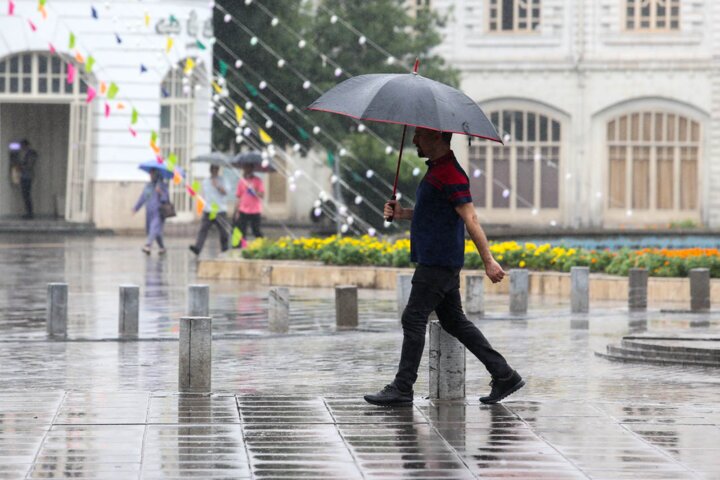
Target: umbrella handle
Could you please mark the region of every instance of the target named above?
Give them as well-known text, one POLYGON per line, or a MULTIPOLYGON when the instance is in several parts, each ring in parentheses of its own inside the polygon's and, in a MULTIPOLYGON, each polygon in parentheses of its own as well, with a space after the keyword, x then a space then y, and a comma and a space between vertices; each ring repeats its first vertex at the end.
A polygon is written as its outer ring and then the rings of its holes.
MULTIPOLYGON (((389 222, 387 223, 392 223, 394 219, 394 215, 390 215, 389 217, 385 217, 385 221, 389 222)), ((396 194, 393 194, 390 199, 391 201, 396 200, 397 197, 396 194)))

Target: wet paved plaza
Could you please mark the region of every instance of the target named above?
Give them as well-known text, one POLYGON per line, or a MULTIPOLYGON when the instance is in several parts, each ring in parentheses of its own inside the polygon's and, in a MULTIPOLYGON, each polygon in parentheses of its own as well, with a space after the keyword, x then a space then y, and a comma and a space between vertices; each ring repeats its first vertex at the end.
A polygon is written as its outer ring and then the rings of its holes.
POLYGON ((360 329, 336 332, 332 289, 291 289, 290 332, 285 335, 271 334, 267 327, 267 288, 252 282, 214 281, 210 283, 213 324, 213 396, 177 395, 178 318, 185 313, 187 284, 196 283, 195 262, 184 239, 173 240, 165 258, 145 257, 139 250, 143 239, 132 237, 39 237, 0 236, 0 473, 0 478, 167 479, 179 478, 231 479, 464 479, 507 478, 530 479, 651 479, 720 478, 720 370, 708 368, 613 363, 593 355, 629 332, 719 332, 720 313, 695 316, 659 312, 679 305, 653 305, 647 314, 629 314, 622 303, 591 304, 590 316, 570 316, 568 299, 530 297, 530 313, 524 317, 508 316, 507 298, 488 296, 488 315, 473 318, 498 350, 524 375, 528 385, 501 405, 483 407, 476 398, 488 391, 488 375, 478 361, 467 357, 467 399, 463 402, 429 402, 427 364, 423 362, 412 408, 382 408, 365 404, 361 395, 381 388, 394 375, 401 339, 394 292, 360 290, 360 329), (68 341, 48 341, 45 334, 46 283, 59 281, 69 283, 68 341), (140 341, 117 341, 118 286, 127 283, 140 285, 140 341))

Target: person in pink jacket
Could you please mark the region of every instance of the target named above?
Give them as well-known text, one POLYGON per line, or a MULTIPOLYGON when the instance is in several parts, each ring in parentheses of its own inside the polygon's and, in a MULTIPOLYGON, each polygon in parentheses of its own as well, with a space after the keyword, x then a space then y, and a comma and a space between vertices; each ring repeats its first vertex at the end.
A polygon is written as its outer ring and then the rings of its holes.
POLYGON ((243 168, 243 174, 238 183, 236 192, 237 202, 234 218, 234 222, 239 228, 242 233, 244 239, 246 239, 249 232, 248 226, 252 229, 252 233, 256 238, 263 237, 261 226, 262 201, 264 197, 265 189, 262 179, 255 175, 253 165, 245 165, 243 168))

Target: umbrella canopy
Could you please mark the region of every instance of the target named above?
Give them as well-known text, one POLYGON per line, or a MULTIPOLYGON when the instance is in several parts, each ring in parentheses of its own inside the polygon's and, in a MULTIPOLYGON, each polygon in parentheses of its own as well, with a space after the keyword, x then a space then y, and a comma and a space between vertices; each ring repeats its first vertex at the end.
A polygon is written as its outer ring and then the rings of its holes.
POLYGON ((264 158, 261 152, 257 151, 246 151, 248 152, 243 152, 235 156, 232 160, 232 165, 236 167, 241 168, 247 165, 251 165, 254 166, 256 171, 268 172, 275 171, 269 161, 264 161, 264 158))
POLYGON ((138 168, 149 173, 154 169, 159 171, 160 175, 165 179, 170 179, 174 177, 174 172, 168 169, 166 163, 160 163, 156 160, 152 160, 141 163, 138 168))
POLYGON ((200 155, 190 160, 195 163, 208 163, 212 165, 217 165, 222 167, 230 165, 231 156, 224 154, 225 153, 215 151, 211 153, 207 154, 200 155))
POLYGON ((335 86, 312 103, 307 109, 339 114, 363 120, 406 125, 478 137, 502 143, 497 131, 478 105, 469 97, 457 89, 413 73, 411 74, 370 74, 353 77, 335 86))

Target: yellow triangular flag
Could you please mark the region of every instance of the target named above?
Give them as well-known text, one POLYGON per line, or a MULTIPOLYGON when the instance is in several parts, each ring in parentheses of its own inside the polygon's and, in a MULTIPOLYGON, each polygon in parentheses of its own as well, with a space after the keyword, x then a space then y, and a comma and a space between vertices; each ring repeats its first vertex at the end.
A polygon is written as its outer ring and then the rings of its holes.
POLYGON ((184 69, 184 73, 187 74, 191 73, 194 68, 195 65, 193 60, 192 58, 188 58, 186 61, 184 69))
POLYGON ((166 48, 166 53, 169 53, 173 47, 174 41, 172 37, 168 37, 167 39, 166 48))
POLYGON ((273 139, 261 128, 259 130, 259 134, 260 138, 265 144, 269 144, 272 143, 273 139))
POLYGON ((240 106, 236 104, 235 107, 235 113, 237 122, 240 123, 242 120, 243 119, 244 111, 240 106))
POLYGON ((216 93, 220 94, 221 92, 222 94, 222 88, 216 81, 212 81, 212 85, 216 93))
POLYGON ((144 22, 146 27, 149 27, 150 23, 150 16, 148 12, 145 12, 144 17, 144 22))

